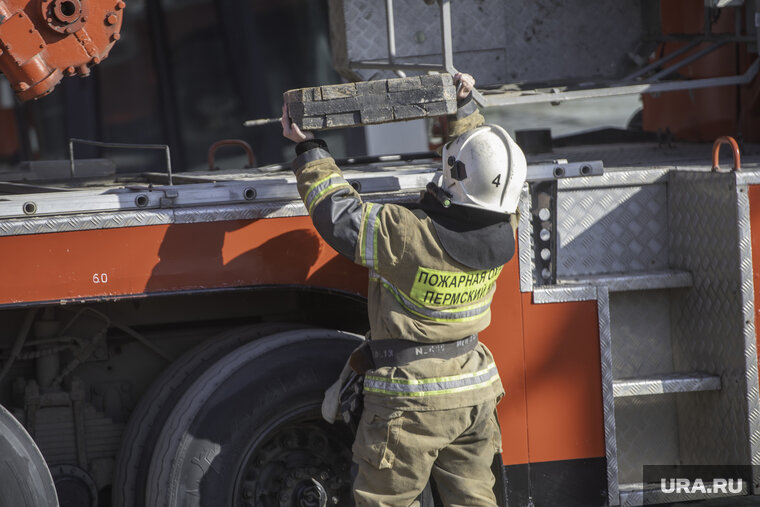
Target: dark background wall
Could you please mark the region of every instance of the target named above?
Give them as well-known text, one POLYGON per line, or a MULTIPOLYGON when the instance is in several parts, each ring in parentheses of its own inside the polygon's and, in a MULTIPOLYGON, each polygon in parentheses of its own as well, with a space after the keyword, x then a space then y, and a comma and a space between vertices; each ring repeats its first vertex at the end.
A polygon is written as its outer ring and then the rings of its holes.
MULTIPOLYGON (((127 4, 121 40, 114 47, 109 58, 95 68, 89 78, 68 78, 48 97, 21 106, 7 90, 0 90, 0 169, 11 167, 21 160, 66 158, 68 137, 127 143, 166 143, 171 147, 174 166, 180 171, 204 168, 208 146, 222 138, 239 138, 251 143, 260 165, 278 162, 291 157, 290 143, 283 140, 277 126, 243 128, 243 120, 280 116, 283 90, 341 82, 330 63, 327 0, 129 0, 127 4)), ((102 151, 80 146, 76 157, 105 156, 116 160, 119 173, 162 169, 161 156, 144 152, 102 151)), ((361 129, 327 134, 333 152, 337 155, 357 154, 365 150, 361 129)), ((219 167, 242 167, 243 156, 230 148, 219 152, 219 167)), ((8 84, 0 81, 0 89, 8 84)))

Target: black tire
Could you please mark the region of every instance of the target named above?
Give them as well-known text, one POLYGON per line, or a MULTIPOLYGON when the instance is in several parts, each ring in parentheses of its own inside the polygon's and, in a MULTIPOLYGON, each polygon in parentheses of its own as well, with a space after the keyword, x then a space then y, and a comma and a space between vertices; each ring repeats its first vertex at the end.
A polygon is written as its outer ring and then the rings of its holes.
POLYGON ((345 332, 316 329, 302 329, 269 336, 243 346, 222 358, 200 375, 176 404, 158 439, 148 475, 145 502, 147 506, 254 506, 307 505, 326 497, 329 505, 350 505, 350 446, 354 436, 344 424, 329 425, 320 419, 320 405, 324 391, 336 378, 349 354, 361 342, 361 337, 345 332))
POLYGON ((30 436, 19 422, 4 408, 0 405, 0 506, 27 507, 55 507, 59 505, 52 477, 48 468, 38 448, 30 436))
POLYGON ((156 441, 167 418, 172 411, 176 403, 200 374, 222 357, 241 346, 264 336, 302 327, 296 324, 282 323, 265 323, 231 329, 204 342, 188 351, 170 365, 150 386, 131 415, 123 436, 114 474, 114 480, 112 490, 112 507, 135 507, 143 505, 148 469, 156 441))

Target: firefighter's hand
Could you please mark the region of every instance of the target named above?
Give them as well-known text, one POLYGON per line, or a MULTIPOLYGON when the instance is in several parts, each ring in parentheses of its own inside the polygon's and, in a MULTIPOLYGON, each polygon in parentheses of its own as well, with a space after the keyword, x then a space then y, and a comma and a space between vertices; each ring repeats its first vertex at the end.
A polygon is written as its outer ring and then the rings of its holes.
POLYGON ((314 139, 314 134, 309 131, 303 132, 296 124, 291 122, 289 116, 288 117, 287 105, 284 104, 282 109, 283 113, 281 118, 282 132, 284 137, 298 143, 308 140, 314 139))
POLYGON ((468 97, 474 88, 475 83, 475 79, 471 75, 464 73, 458 73, 453 76, 453 80, 454 84, 457 88, 457 99, 462 100, 468 97))

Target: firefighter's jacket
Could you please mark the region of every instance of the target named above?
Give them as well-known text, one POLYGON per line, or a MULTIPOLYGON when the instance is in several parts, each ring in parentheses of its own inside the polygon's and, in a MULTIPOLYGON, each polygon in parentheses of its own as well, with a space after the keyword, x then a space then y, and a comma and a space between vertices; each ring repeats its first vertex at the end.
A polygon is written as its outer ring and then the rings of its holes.
MULTIPOLYGON (((455 206, 448 210, 430 197, 411 209, 401 205, 363 202, 359 195, 345 180, 323 142, 317 140, 299 144, 293 167, 296 173, 299 192, 318 232, 337 251, 369 270, 368 308, 371 340, 400 339, 429 344, 454 341, 480 332, 490 324, 490 305, 502 266, 514 253, 513 229, 503 216, 463 207, 455 206), (468 229, 467 223, 473 216, 486 226, 468 229), (454 216, 457 212, 465 212, 464 221, 454 216)), ((504 394, 491 352, 481 342, 475 349, 452 359, 422 358, 400 366, 387 366, 368 371, 364 382, 365 404, 375 404, 398 410, 434 410, 476 405, 504 394)), ((450 133, 458 135, 483 123, 483 118, 472 103, 459 108, 458 118, 450 117, 450 133)))

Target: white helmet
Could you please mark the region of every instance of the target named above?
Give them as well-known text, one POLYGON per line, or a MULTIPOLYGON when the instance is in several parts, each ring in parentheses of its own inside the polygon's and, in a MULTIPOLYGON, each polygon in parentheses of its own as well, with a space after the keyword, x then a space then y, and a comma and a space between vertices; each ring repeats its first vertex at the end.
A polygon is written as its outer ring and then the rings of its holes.
POLYGON ((522 187, 526 179, 527 167, 525 156, 519 147, 502 127, 495 125, 485 125, 465 133, 444 147, 442 154, 443 164, 442 189, 451 195, 451 202, 459 205, 479 208, 502 213, 514 213, 517 207, 522 187))

